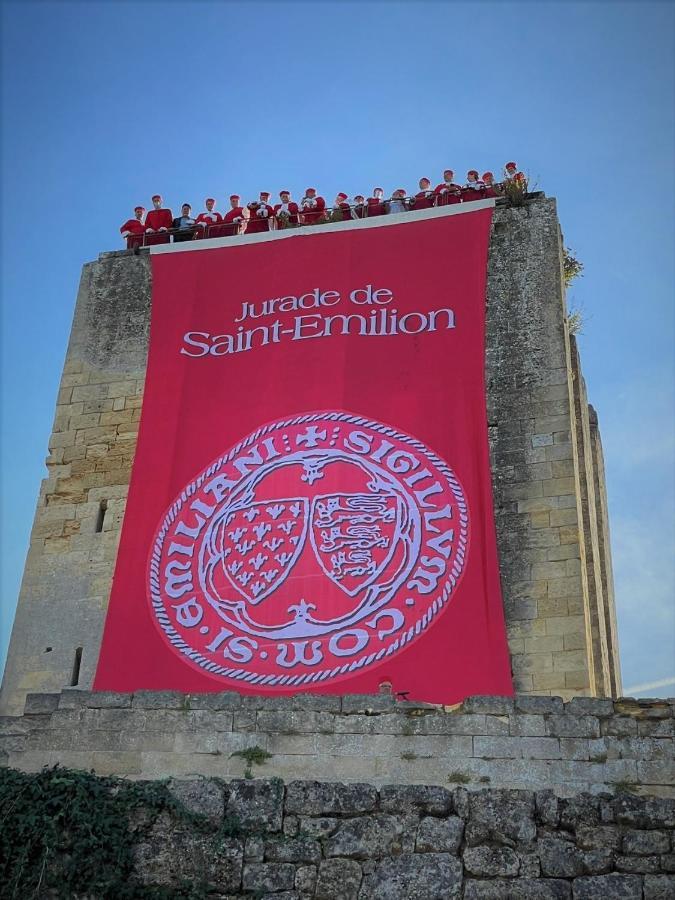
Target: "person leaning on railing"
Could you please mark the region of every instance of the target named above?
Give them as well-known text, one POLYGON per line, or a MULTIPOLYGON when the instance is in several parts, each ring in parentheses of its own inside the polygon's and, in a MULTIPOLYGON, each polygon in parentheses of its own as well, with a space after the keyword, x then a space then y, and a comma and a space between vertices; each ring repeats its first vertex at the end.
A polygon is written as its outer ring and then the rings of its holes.
POLYGON ((436 206, 436 196, 435 192, 431 187, 431 183, 428 178, 424 177, 419 180, 419 191, 410 201, 411 208, 418 210, 430 208, 436 206))
POLYGON ((195 221, 197 228, 195 236, 197 239, 215 236, 210 229, 222 222, 221 214, 215 211, 215 204, 216 202, 214 198, 207 198, 205 201, 205 210, 198 215, 195 221))
POLYGON ((435 191, 437 196, 436 205, 441 206, 455 204, 461 202, 461 189, 460 185, 454 182, 454 172, 450 169, 446 169, 443 174, 443 182, 436 186, 435 191))
POLYGON ((301 222, 305 225, 312 225, 319 224, 326 221, 326 206, 324 198, 318 195, 315 188, 307 188, 300 204, 301 212, 301 222))
POLYGON ((134 219, 127 220, 120 228, 121 236, 126 239, 127 248, 131 249, 143 246, 143 238, 145 231, 145 226, 143 219, 145 208, 137 205, 134 209, 134 219))
POLYGON ((191 207, 189 203, 184 203, 181 208, 181 216, 177 217, 172 220, 173 239, 174 243, 192 240, 196 235, 196 221, 191 215, 191 207))
POLYGON ((468 202, 483 199, 485 195, 485 185, 483 181, 479 179, 479 174, 477 170, 473 169, 468 171, 467 176, 467 181, 462 190, 462 202, 468 202))
POLYGON ((153 209, 146 215, 145 226, 146 234, 144 242, 145 246, 169 243, 170 239, 169 231, 172 227, 173 217, 170 209, 162 207, 162 199, 161 195, 157 194, 152 197, 153 209))

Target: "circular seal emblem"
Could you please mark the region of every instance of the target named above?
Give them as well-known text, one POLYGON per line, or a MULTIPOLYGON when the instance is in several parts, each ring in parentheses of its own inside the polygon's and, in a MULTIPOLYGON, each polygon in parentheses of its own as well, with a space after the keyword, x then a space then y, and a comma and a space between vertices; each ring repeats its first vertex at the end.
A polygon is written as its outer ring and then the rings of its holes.
POLYGON ((254 684, 269 689, 330 683, 391 658, 437 622, 461 576, 468 548, 468 511, 461 486, 448 465, 421 442, 384 424, 342 412, 317 412, 268 423, 247 436, 185 486, 160 523, 151 551, 148 575, 149 597, 155 620, 172 649, 192 665, 227 682, 254 684))

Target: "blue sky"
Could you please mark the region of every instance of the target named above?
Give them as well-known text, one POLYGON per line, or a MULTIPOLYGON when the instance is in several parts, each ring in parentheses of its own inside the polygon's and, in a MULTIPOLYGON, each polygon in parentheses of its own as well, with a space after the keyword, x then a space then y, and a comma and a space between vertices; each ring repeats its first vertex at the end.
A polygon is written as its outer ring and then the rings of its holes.
MULTIPOLYGON (((2 525, 0 653, 9 636, 48 439, 81 267, 103 250, 120 247, 118 228, 138 202, 150 208, 150 195, 160 191, 175 210, 186 200, 201 209, 204 196, 216 196, 221 210, 234 190, 245 197, 289 187, 297 198, 312 183, 330 200, 339 191, 365 194, 375 185, 412 188, 423 174, 437 182, 444 168, 494 170, 512 157, 548 195, 557 197, 565 239, 585 264, 585 275, 571 288, 570 303, 583 311, 585 326, 580 343, 590 400, 598 410, 606 459, 623 673, 625 687, 675 678, 675 547, 673 295, 674 48, 674 3, 442 3, 5 2, 2 10, 2 525)), ((655 696, 675 693, 673 683, 641 692, 655 696)))

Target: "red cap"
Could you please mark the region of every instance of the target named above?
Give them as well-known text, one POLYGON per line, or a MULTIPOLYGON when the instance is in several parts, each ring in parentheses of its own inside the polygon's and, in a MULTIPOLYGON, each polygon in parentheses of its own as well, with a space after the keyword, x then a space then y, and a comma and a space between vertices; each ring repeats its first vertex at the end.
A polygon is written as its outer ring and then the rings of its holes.
POLYGON ((143 213, 145 210, 145 208, 141 206, 137 206, 134 208, 134 212, 142 211, 143 213))
POLYGON ((469 170, 467 174, 467 177, 471 176, 475 176, 477 179, 479 176, 479 174, 477 170, 469 170))
POLYGON ((337 199, 341 201, 345 201, 347 199, 348 195, 342 192, 337 194, 337 199))
POLYGON ((357 200, 361 200, 365 199, 363 195, 355 195, 354 199, 357 200))
POLYGON ((291 192, 287 190, 283 190, 279 192, 279 196, 288 195, 290 195, 291 192))
POLYGON ((236 199, 237 200, 241 199, 240 198, 240 195, 232 194, 229 199, 232 200, 236 199))
POLYGON ((157 194, 156 194, 151 197, 153 202, 156 200, 160 200, 162 199, 161 195, 157 194))
POLYGON ((308 187, 305 193, 308 194, 311 192, 312 193, 316 193, 316 189, 312 187, 308 187))
POLYGON ((214 203, 216 202, 214 198, 206 198, 205 203, 214 203))
POLYGON ((505 164, 505 168, 508 169, 512 168, 516 169, 517 168, 517 164, 514 162, 508 162, 505 164))
POLYGON ((401 188, 397 189, 396 193, 401 193, 405 196, 406 194, 406 190, 401 188))
POLYGON ((482 179, 486 181, 487 178, 494 179, 494 176, 492 172, 488 171, 484 173, 483 172, 482 179))
POLYGON ((454 176, 454 171, 450 169, 446 169, 448 170, 444 170, 443 174, 444 176, 450 174, 448 175, 454 176))

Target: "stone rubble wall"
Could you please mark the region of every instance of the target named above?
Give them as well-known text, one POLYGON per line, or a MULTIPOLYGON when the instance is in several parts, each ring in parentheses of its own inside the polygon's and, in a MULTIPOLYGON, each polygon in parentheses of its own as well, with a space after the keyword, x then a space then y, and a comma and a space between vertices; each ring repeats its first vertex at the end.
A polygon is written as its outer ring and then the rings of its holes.
MULTIPOLYGON (((596 439, 592 450, 577 439, 575 422, 588 420, 586 396, 579 393, 579 355, 571 358, 562 275, 562 239, 554 198, 538 198, 519 208, 495 209, 487 277, 485 374, 496 527, 505 615, 515 689, 521 692, 564 696, 621 694, 616 633, 600 647, 599 615, 615 623, 611 586, 611 568, 606 517, 589 507, 605 496, 601 444, 596 439)), ((96 667, 124 511, 141 410, 147 356, 152 282, 148 252, 121 251, 104 254, 84 266, 49 446, 48 476, 42 483, 0 697, 0 712, 18 716, 27 693, 59 691, 67 685, 90 688, 96 667)))
POLYGON ((28 772, 54 765, 137 778, 194 777, 198 776, 241 777, 247 765, 239 752, 258 747, 270 756, 255 771, 257 775, 284 779, 311 778, 320 781, 367 781, 375 785, 417 783, 480 788, 550 789, 563 797, 583 791, 630 791, 675 798, 673 700, 617 700, 576 697, 564 705, 562 698, 525 695, 470 698, 456 709, 396 700, 392 695, 356 696, 309 695, 269 698, 231 693, 187 695, 169 692, 141 692, 129 694, 67 690, 59 694, 28 695, 24 716, 0 718, 0 762, 28 772))
POLYGON ((174 779, 167 786, 182 806, 209 819, 214 832, 198 830, 164 812, 134 847, 135 875, 143 884, 166 888, 207 882, 220 900, 312 900, 531 900, 670 900, 675 894, 675 801, 644 797, 579 794, 570 799, 558 799, 551 791, 485 790, 474 792, 431 785, 383 785, 326 783, 304 780, 285 784, 279 779, 221 781, 174 779), (224 838, 217 830, 224 820, 239 823, 235 836, 224 838))

